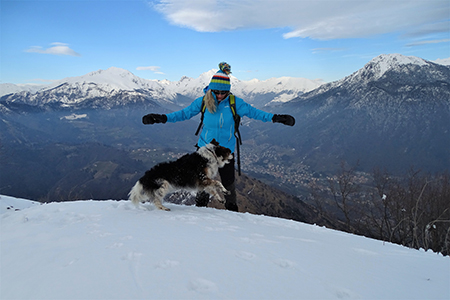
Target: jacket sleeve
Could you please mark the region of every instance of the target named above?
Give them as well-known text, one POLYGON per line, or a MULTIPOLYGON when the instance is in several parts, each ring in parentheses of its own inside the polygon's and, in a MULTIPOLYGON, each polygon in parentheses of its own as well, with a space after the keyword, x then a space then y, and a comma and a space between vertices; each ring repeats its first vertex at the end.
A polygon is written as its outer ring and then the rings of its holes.
POLYGON ((245 101, 240 98, 236 97, 236 109, 238 114, 242 117, 242 116, 246 116, 253 119, 259 120, 264 122, 268 122, 272 121, 273 115, 272 113, 269 113, 258 109, 245 102, 245 101))
POLYGON ((188 106, 184 109, 167 114, 167 122, 173 122, 183 121, 191 118, 198 114, 201 110, 201 106, 203 98, 204 97, 200 97, 195 100, 188 106))

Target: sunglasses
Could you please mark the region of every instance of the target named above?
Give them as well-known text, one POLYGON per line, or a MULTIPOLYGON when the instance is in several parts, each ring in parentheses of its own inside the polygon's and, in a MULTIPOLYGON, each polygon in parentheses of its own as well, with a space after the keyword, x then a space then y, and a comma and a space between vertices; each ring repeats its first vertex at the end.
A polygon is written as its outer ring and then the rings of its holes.
POLYGON ((228 91, 222 91, 216 90, 212 90, 213 93, 217 95, 226 95, 230 92, 228 91))

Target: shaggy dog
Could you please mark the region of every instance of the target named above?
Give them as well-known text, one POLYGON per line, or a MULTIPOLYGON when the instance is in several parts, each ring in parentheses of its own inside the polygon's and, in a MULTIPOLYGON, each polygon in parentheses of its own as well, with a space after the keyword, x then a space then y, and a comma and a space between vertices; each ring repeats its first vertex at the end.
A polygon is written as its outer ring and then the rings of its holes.
POLYGON ((221 182, 213 179, 217 174, 219 169, 229 162, 233 157, 230 149, 220 146, 215 139, 212 142, 200 148, 194 153, 187 154, 175 161, 161 163, 146 172, 144 176, 139 179, 129 193, 129 199, 137 206, 142 202, 152 201, 157 208, 163 210, 171 210, 162 205, 162 201, 165 195, 180 189, 191 190, 198 192, 205 191, 214 198, 224 203, 225 201, 223 194, 228 192, 224 187, 221 182))

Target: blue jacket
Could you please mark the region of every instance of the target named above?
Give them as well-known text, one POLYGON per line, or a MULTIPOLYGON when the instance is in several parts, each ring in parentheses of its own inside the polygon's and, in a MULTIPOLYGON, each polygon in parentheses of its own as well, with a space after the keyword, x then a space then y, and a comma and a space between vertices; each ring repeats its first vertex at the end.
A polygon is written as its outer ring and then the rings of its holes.
MULTIPOLYGON (((236 140, 234 135, 235 129, 234 130, 235 125, 229 101, 229 96, 220 102, 215 113, 211 114, 206 108, 204 113, 203 128, 199 137, 198 146, 201 147, 209 143, 215 138, 221 146, 229 148, 233 153, 236 145, 236 140)), ((242 117, 246 116, 250 118, 267 122, 272 121, 273 114, 255 108, 240 98, 235 97, 236 109, 238 115, 242 117)), ((174 122, 183 121, 191 118, 200 113, 203 97, 200 97, 195 100, 187 107, 179 111, 167 114, 167 122, 174 122)), ((213 93, 215 99, 217 105, 217 99, 213 93)))

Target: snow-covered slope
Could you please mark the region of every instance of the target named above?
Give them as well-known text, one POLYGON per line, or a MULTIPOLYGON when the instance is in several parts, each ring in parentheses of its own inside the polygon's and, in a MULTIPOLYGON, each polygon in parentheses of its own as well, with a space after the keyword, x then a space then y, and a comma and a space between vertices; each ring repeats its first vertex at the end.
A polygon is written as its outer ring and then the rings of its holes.
POLYGON ((170 212, 137 209, 127 201, 84 201, 43 204, 2 196, 0 200, 1 222, 1 299, 449 299, 450 259, 437 254, 409 249, 400 246, 287 220, 220 210, 168 204, 170 212))
POLYGON ((44 87, 48 86, 47 85, 43 85, 25 84, 18 84, 18 85, 10 83, 3 83, 5 84, 0 84, 0 97, 4 95, 13 94, 13 93, 28 92, 33 93, 44 87))
POLYGON ((55 82, 49 85, 43 86, 35 92, 29 91, 23 91, 7 97, 4 101, 9 102, 17 102, 37 106, 54 105, 56 104, 62 107, 73 107, 88 106, 108 108, 115 106, 126 105, 141 101, 156 101, 161 104, 172 103, 176 96, 156 82, 139 78, 127 70, 112 67, 108 69, 92 72, 82 76, 66 78, 55 82))
MULTIPOLYGON (((431 62, 418 57, 410 56, 406 56, 399 54, 382 54, 369 61, 364 67, 340 80, 321 85, 305 96, 308 97, 326 93, 337 88, 344 88, 356 93, 365 89, 368 85, 372 85, 378 81, 383 80, 391 84, 391 88, 398 92, 407 92, 410 90, 404 87, 399 90, 395 90, 400 85, 411 85, 416 88, 421 88, 418 84, 423 84, 423 82, 444 81, 448 80, 449 67, 431 62)), ((367 93, 365 90, 362 96, 367 97, 367 93)))

